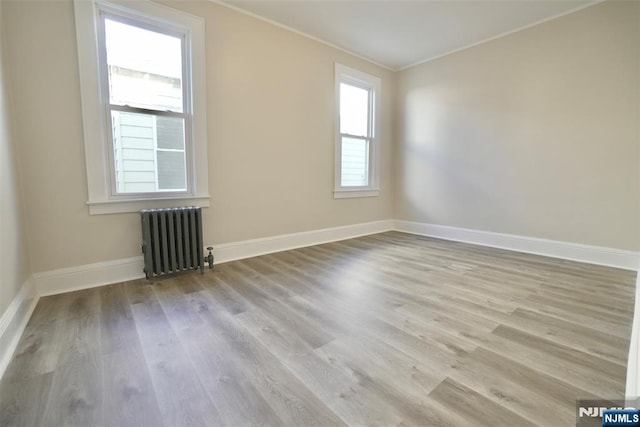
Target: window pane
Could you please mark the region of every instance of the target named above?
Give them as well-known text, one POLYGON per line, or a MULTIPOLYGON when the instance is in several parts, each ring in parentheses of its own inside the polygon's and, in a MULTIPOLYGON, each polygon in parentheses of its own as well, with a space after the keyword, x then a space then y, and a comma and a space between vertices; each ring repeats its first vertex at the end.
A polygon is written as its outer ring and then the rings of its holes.
POLYGON ((163 191, 174 190, 186 190, 185 156, 184 152, 168 151, 162 151, 157 151, 158 171, 158 188, 163 191))
POLYGON ((358 186, 367 186, 369 183, 368 175, 369 155, 369 145, 368 140, 345 137, 342 138, 341 179, 341 186, 345 187, 358 186))
POLYGON ((368 131, 369 103, 369 91, 361 88, 342 83, 340 85, 340 133, 361 136, 369 136, 368 131))
POLYGON ((157 134, 157 146, 161 149, 169 149, 184 150, 184 119, 176 117, 164 117, 160 116, 156 118, 157 134))
POLYGON ((109 76, 109 87, 110 103, 160 110, 183 111, 182 88, 182 45, 181 38, 167 35, 111 20, 105 18, 105 38, 109 76))
POLYGON ((163 117, 148 114, 112 111, 112 127, 116 188, 118 193, 144 193, 162 191, 186 191, 186 167, 184 145, 184 122, 183 118, 163 117))
POLYGON ((151 192, 156 191, 156 179, 154 153, 154 116, 140 114, 112 112, 112 128, 117 192, 122 193, 151 192))

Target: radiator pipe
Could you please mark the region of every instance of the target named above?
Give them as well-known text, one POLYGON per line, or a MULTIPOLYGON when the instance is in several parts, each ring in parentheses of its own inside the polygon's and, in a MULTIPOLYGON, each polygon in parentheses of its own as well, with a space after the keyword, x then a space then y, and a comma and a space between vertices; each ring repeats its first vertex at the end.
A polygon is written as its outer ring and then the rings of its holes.
POLYGON ((208 263, 209 269, 213 269, 214 261, 214 257, 212 253, 213 247, 210 246, 206 248, 209 252, 207 257, 206 258, 206 262, 208 263))

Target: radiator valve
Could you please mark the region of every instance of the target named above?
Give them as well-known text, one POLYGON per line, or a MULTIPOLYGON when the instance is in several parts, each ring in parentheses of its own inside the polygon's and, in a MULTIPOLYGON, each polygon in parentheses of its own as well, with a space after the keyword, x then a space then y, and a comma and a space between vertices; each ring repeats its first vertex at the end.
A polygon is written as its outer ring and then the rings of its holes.
POLYGON ((212 253, 213 247, 210 246, 206 248, 209 252, 207 257, 206 258, 206 262, 208 263, 209 269, 213 269, 214 261, 214 257, 212 253))

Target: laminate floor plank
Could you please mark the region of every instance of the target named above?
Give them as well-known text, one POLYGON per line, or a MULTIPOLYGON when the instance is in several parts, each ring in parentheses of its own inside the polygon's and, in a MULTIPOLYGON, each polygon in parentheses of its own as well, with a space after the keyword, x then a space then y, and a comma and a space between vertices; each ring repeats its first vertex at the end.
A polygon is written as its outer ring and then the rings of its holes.
POLYGON ((596 321, 591 317, 589 312, 582 312, 566 311, 559 307, 547 305, 541 302, 535 302, 528 300, 524 300, 520 305, 522 308, 551 317, 561 320, 576 324, 586 325, 593 330, 621 338, 625 340, 629 339, 631 332, 631 324, 620 324, 619 322, 602 319, 596 321))
MULTIPOLYGON (((311 300, 305 300, 300 297, 295 297, 288 302, 306 315, 325 325, 345 343, 352 339, 354 343, 366 342, 365 347, 376 350, 379 345, 394 353, 397 364, 410 367, 411 374, 417 378, 422 378, 426 384, 433 384, 442 380, 442 373, 449 369, 457 356, 466 353, 461 348, 453 346, 448 341, 439 341, 429 335, 417 336, 395 326, 388 322, 388 318, 382 319, 367 311, 356 313, 347 310, 337 302, 330 304, 331 309, 317 310, 318 304, 311 300)), ((393 316, 394 312, 390 311, 388 315, 393 316)))
POLYGON ((606 360, 622 365, 626 364, 628 356, 627 352, 628 340, 594 330, 586 326, 573 323, 547 316, 523 308, 519 308, 502 322, 503 325, 508 326, 543 337, 548 340, 558 344, 567 346, 585 353, 591 354, 606 360))
POLYGON ((457 412, 458 416, 462 416, 465 420, 465 425, 484 426, 490 427, 497 426, 517 426, 521 427, 536 426, 536 424, 507 409, 500 405, 495 403, 490 399, 451 379, 447 378, 434 390, 429 395, 430 398, 444 405, 449 405, 453 402, 465 402, 459 406, 457 412))
MULTIPOLYGON (((322 262, 303 256, 298 268, 307 272, 316 272, 314 282, 317 286, 299 293, 302 295, 312 295, 320 299, 333 298, 345 302, 351 301, 351 306, 356 310, 374 305, 383 310, 396 307, 416 297, 416 290, 413 286, 413 291, 404 289, 401 285, 397 286, 385 283, 377 283, 370 275, 366 276, 343 268, 338 268, 339 273, 327 276, 322 273, 324 269, 322 262), (366 293, 359 290, 366 289, 366 293)), ((284 272, 280 276, 289 274, 284 272)))
POLYGON ((160 427, 165 426, 155 394, 141 345, 105 354, 102 359, 104 392, 104 413, 102 426, 108 427, 123 427, 156 426, 160 427))
POLYGON ((99 288, 100 302, 101 334, 101 345, 103 353, 108 353, 129 348, 138 344, 138 337, 130 305, 125 292, 126 284, 117 284, 99 288))
POLYGON ((133 315, 151 380, 163 419, 166 425, 174 427, 183 426, 213 426, 224 425, 214 405, 200 382, 199 377, 173 329, 160 303, 156 297, 156 292, 162 292, 153 288, 145 297, 145 301, 132 306, 133 315))
POLYGON ((76 426, 80 427, 87 426, 101 425, 103 421, 103 394, 102 359, 93 357, 83 357, 68 363, 57 366, 52 379, 51 390, 44 414, 44 421, 53 426, 76 426))
POLYGON ((449 375, 451 379, 477 392, 540 426, 549 426, 557 424, 570 425, 575 421, 575 399, 594 397, 590 393, 536 370, 481 347, 479 347, 454 368, 449 375))
POLYGON ((560 309, 569 314, 581 314, 588 313, 588 316, 595 320, 605 321, 622 326, 628 324, 628 319, 624 316, 622 311, 614 311, 595 308, 583 303, 578 303, 559 300, 552 296, 534 294, 527 297, 527 300, 535 303, 539 303, 547 307, 555 307, 560 309))
POLYGON ((45 324, 67 316, 69 312, 68 308, 72 300, 76 298, 75 292, 71 293, 67 293, 47 296, 40 298, 29 321, 29 325, 33 327, 40 327, 45 324))
POLYGON ((300 380, 348 425, 397 425, 402 421, 402 417, 380 402, 372 403, 370 394, 355 381, 351 381, 332 365, 316 355, 312 348, 299 338, 274 324, 269 321, 267 316, 255 311, 250 311, 238 316, 240 323, 273 354, 300 380))
POLYGON ((624 392, 624 385, 625 371, 624 367, 593 356, 552 343, 538 337, 510 328, 501 326, 484 338, 484 342, 480 346, 566 382, 595 396, 616 396, 624 392))
POLYGON ((268 271, 267 275, 284 286, 296 289, 296 295, 320 291, 325 287, 316 278, 312 278, 301 274, 302 272, 293 268, 290 264, 280 259, 274 253, 274 256, 265 256, 253 258, 247 260, 248 264, 258 271, 261 269, 268 271))
POLYGON ((314 351, 336 369, 341 369, 344 375, 352 381, 356 381, 367 393, 372 404, 381 402, 403 417, 403 422, 399 425, 460 426, 466 425, 451 408, 426 399, 425 389, 419 386, 413 381, 405 378, 394 380, 390 382, 388 376, 393 367, 385 366, 382 370, 378 369, 377 364, 365 355, 354 354, 348 351, 355 349, 349 345, 340 346, 335 343, 331 343, 314 351))
POLYGON ((485 336, 490 333, 498 326, 497 324, 481 325, 475 324, 458 318, 455 314, 433 313, 428 308, 415 304, 406 304, 396 310, 417 320, 429 319, 430 322, 438 328, 460 338, 468 343, 478 345, 482 343, 485 336))
MULTIPOLYGON (((185 293, 177 283, 173 281, 163 281, 156 283, 153 289, 164 314, 171 324, 174 331, 179 332, 180 330, 194 328, 204 325, 205 321, 193 309, 188 297, 195 292, 185 293)), ((193 281, 192 277, 188 277, 180 283, 189 283, 193 281)))
POLYGON ((45 412, 48 399, 51 392, 51 386, 53 374, 52 372, 44 374, 25 378, 18 382, 0 381, 0 426, 7 427, 34 426, 45 426, 45 412))
POLYGON ((511 293, 505 293, 496 288, 493 284, 478 280, 474 280, 457 273, 446 273, 439 271, 414 276, 406 272, 399 272, 395 273, 397 279, 404 281, 412 281, 419 280, 425 284, 421 292, 428 292, 433 289, 451 294, 455 294, 466 295, 473 300, 485 302, 508 312, 515 310, 519 305, 519 298, 511 293))
POLYGON ((63 320, 60 326, 61 330, 59 336, 60 353, 58 359, 58 365, 71 364, 77 361, 88 360, 95 360, 100 358, 102 354, 100 312, 92 311, 94 312, 88 312, 75 318, 70 317, 63 320))
POLYGON ((348 366, 353 367, 357 366, 372 377, 386 384, 394 383, 406 393, 415 396, 424 396, 436 387, 446 377, 447 371, 433 370, 425 364, 390 345, 379 342, 373 342, 364 337, 360 339, 337 340, 315 350, 317 354, 321 355, 324 359, 329 361, 337 359, 343 360, 348 366))
MULTIPOLYGON (((65 328, 68 323, 67 319, 70 315, 69 307, 75 301, 84 299, 88 291, 78 291, 80 292, 43 297, 37 305, 24 333, 19 342, 13 357, 2 379, 5 382, 19 382, 34 377, 54 372, 59 363, 60 355, 63 349, 64 338, 68 333, 65 328)), ((72 317, 77 317, 79 313, 72 317)))
POLYGON ((54 319, 48 323, 39 323, 33 324, 29 323, 2 378, 2 383, 14 382, 18 383, 27 380, 32 377, 35 377, 53 372, 57 366, 61 348, 61 343, 59 338, 63 333, 62 327, 65 323, 64 318, 54 319))
POLYGON ((250 309, 254 306, 239 294, 232 287, 228 286, 217 270, 205 276, 196 278, 196 280, 200 282, 205 290, 210 294, 214 295, 216 300, 220 301, 222 309, 231 314, 238 314, 250 309))
MULTIPOLYGON (((333 336, 303 317, 298 315, 289 309, 278 300, 288 297, 284 295, 280 295, 280 297, 276 296, 272 298, 267 297, 255 299, 253 303, 256 307, 259 307, 270 313, 279 322, 287 325, 314 348, 322 345, 333 340, 333 336)), ((239 291, 248 298, 249 293, 262 293, 260 284, 264 284, 264 281, 260 282, 256 282, 251 278, 245 278, 243 282, 245 286, 239 291)))
POLYGON ((250 283, 260 289, 265 291, 276 299, 283 299, 295 295, 295 291, 289 287, 282 286, 276 281, 271 280, 268 276, 261 274, 246 263, 230 263, 230 267, 232 271, 248 279, 250 283))
POLYGON ((145 302, 143 302, 131 305, 131 310, 134 321, 134 327, 140 342, 143 348, 156 346, 168 343, 176 340, 176 335, 172 327, 162 306, 158 300, 154 288, 149 287, 145 289, 145 302))
POLYGON ((204 293, 202 297, 209 300, 211 309, 200 311, 210 324, 213 336, 218 338, 218 346, 225 351, 227 355, 242 364, 252 383, 286 425, 312 425, 325 426, 344 425, 340 418, 335 414, 316 396, 303 384, 270 352, 232 318, 221 310, 217 309, 217 302, 204 293))
POLYGON ((443 330, 434 322, 429 321, 429 319, 417 319, 413 317, 405 315, 397 311, 390 311, 386 313, 385 321, 399 329, 424 341, 428 345, 436 346, 440 351, 431 351, 425 348, 428 359, 431 363, 436 362, 440 362, 447 366, 454 362, 455 357, 467 354, 477 348, 477 345, 466 340, 456 335, 443 330))
POLYGON ((269 405, 249 379, 248 374, 244 372, 236 361, 228 356, 225 347, 220 345, 220 339, 214 334, 212 335, 206 326, 193 329, 187 329, 180 331, 180 338, 188 353, 202 383, 210 398, 216 407, 224 424, 228 426, 281 426, 283 422, 269 405))
MULTIPOLYGON (((202 314, 210 307, 202 297, 203 290, 185 293, 174 281, 164 281, 155 285, 153 291, 186 354, 200 383, 215 407, 222 423, 228 425, 278 425, 282 423, 237 367, 234 361, 224 355, 223 348, 214 340, 206 321, 207 316, 202 314)), ((195 277, 191 276, 185 279, 193 282, 195 277)), ((205 289, 200 286, 195 286, 190 289, 205 289)), ((150 297, 146 303, 154 303, 150 297)))
POLYGON ((190 360, 177 338, 142 348, 144 356, 148 367, 162 417, 166 425, 171 427, 188 426, 215 426, 224 425, 216 408, 200 382, 199 376, 194 370, 190 360))
POLYGON ((394 232, 388 232, 219 264, 204 273, 192 272, 150 280, 137 280, 41 298, 0 383, 0 423, 3 427, 114 426, 156 427, 193 426, 490 426, 575 426, 576 399, 623 398, 633 313, 636 277, 634 272, 394 232))
POLYGON ((247 277, 245 277, 237 272, 236 272, 224 265, 218 271, 214 273, 222 283, 226 285, 226 287, 232 290, 249 304, 252 306, 259 306, 266 303, 277 300, 275 296, 269 294, 265 291, 252 285, 247 277))

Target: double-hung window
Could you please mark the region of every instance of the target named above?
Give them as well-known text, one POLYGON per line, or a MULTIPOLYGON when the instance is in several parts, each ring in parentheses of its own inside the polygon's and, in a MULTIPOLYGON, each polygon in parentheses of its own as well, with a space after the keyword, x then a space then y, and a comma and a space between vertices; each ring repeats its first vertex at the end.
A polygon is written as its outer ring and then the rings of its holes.
POLYGON ((107 12, 101 10, 100 17, 101 30, 99 48, 103 81, 101 85, 108 123, 107 136, 111 146, 112 187, 116 194, 167 192, 187 192, 187 146, 185 142, 190 138, 186 133, 190 126, 189 90, 186 80, 185 65, 189 62, 186 35, 181 32, 172 32, 162 27, 107 12))
POLYGON ((378 122, 380 90, 381 84, 378 78, 336 63, 336 110, 337 114, 336 127, 336 137, 335 182, 334 197, 339 198, 377 196, 379 192, 378 183, 378 122))
POLYGON ((126 212, 151 207, 191 204, 207 206, 206 115, 204 97, 203 25, 201 19, 149 1, 126 2, 93 0, 76 0, 75 4, 81 83, 90 213, 126 212))

